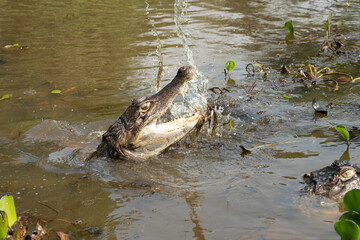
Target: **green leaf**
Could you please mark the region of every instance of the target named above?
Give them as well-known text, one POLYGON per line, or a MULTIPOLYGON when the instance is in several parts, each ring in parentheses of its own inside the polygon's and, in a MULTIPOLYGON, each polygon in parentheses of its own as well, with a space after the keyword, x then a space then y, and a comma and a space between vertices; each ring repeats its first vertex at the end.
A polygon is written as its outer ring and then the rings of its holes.
POLYGON ((235 66, 235 65, 234 61, 230 60, 226 62, 225 66, 229 73, 235 66))
POLYGON ((290 98, 286 95, 283 95, 283 99, 288 100, 290 98))
POLYGON ((332 14, 331 10, 328 14, 327 22, 330 27, 330 23, 332 18, 332 14))
POLYGON ((332 12, 331 11, 328 13, 328 17, 326 22, 324 22, 324 23, 326 27, 327 35, 328 39, 330 36, 331 20, 332 16, 332 12))
POLYGON ((19 44, 17 43, 9 45, 7 45, 4 46, 4 48, 6 48, 9 49, 7 48, 19 47, 19 44))
POLYGON ((52 90, 51 93, 54 94, 61 94, 62 93, 61 90, 52 90))
POLYGON ((360 212, 360 190, 358 189, 353 189, 345 194, 344 199, 344 205, 347 211, 355 211, 360 212))
POLYGON ((348 130, 343 125, 339 125, 334 128, 339 132, 342 137, 347 143, 348 145, 349 143, 349 141, 350 139, 348 130))
POLYGON ((350 220, 354 222, 359 226, 360 226, 360 213, 355 211, 349 211, 351 212, 346 212, 338 219, 341 220, 346 220, 346 219, 350 220))
POLYGON ((10 227, 15 223, 17 219, 15 207, 13 196, 9 195, 4 195, 0 200, 0 211, 5 211, 7 215, 8 219, 9 227, 10 227))
POLYGON ((326 31, 329 31, 329 24, 326 22, 324 22, 325 28, 326 26, 326 31))
POLYGON ((334 227, 336 231, 341 237, 342 240, 358 240, 360 236, 360 230, 358 225, 354 222, 350 220, 338 220, 334 225, 334 227))
POLYGON ((291 35, 294 35, 294 30, 292 22, 288 21, 286 22, 284 27, 288 30, 291 35))
POLYGON ((6 98, 10 98, 14 95, 10 94, 5 94, 7 95, 3 95, 0 99, 1 100, 8 99, 6 98))
POLYGON ((7 235, 8 229, 8 223, 6 213, 4 211, 0 211, 0 239, 5 239, 7 235))

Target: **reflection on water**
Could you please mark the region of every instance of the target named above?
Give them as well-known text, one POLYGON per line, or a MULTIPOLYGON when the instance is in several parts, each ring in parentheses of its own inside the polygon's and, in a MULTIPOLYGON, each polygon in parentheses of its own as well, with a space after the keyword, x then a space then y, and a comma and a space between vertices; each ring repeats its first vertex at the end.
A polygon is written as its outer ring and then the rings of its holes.
MULTIPOLYGON (((337 205, 321 207, 317 200, 300 198, 297 192, 303 187, 301 177, 306 172, 321 168, 337 159, 357 160, 360 154, 354 142, 349 149, 339 140, 333 127, 337 125, 357 126, 359 117, 358 84, 342 85, 337 93, 325 87, 306 88, 279 74, 281 64, 291 65, 295 69, 302 64, 312 64, 359 76, 359 3, 351 2, 348 8, 343 1, 274 1, 190 1, 181 0, 151 1, 5 1, 0 1, 0 95, 13 94, 12 98, 0 100, 0 174, 3 180, 0 192, 14 194, 18 212, 31 217, 33 224, 39 218, 45 221, 45 228, 68 232, 75 238, 90 239, 183 239, 288 239, 289 233, 295 239, 338 239, 331 222, 338 218, 337 205), (132 98, 155 94, 159 61, 163 62, 164 74, 160 83, 161 88, 172 79, 180 66, 192 64, 198 69, 196 80, 190 82, 187 96, 176 100, 170 114, 175 116, 192 115, 196 107, 200 112, 208 102, 215 103, 219 118, 219 127, 213 142, 205 127, 197 142, 190 144, 181 142, 169 148, 161 155, 143 163, 100 160, 85 162, 85 158, 95 149, 107 127, 127 108, 132 98), (344 43, 345 55, 330 55, 319 51, 325 37, 324 24, 329 10, 333 12, 332 36, 344 43), (334 106, 326 117, 313 120, 314 114, 310 104, 314 97, 323 102, 333 102, 334 106), (287 45, 285 41, 286 31, 283 26, 286 21, 292 21, 297 33, 308 40, 287 45), (235 83, 229 86, 224 78, 224 65, 230 59, 237 64, 230 74, 235 83), (254 75, 248 75, 244 68, 248 63, 265 64, 266 76, 259 71, 254 75), (239 145, 249 148, 265 145, 242 157, 239 145), (227 88, 222 95, 207 90, 212 87, 227 88), (3 48, 3 46, 16 43, 27 48, 3 48), (52 94, 51 90, 61 90, 63 94, 52 94)), ((55 234, 49 233, 50 239, 56 239, 55 234)))

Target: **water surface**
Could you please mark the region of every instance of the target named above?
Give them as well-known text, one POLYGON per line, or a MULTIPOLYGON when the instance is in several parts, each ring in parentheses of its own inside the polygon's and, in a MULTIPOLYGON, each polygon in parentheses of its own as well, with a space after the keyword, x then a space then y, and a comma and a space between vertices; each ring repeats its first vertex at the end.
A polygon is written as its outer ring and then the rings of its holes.
MULTIPOLYGON (((3 180, 0 192, 14 195, 18 213, 29 216, 33 225, 38 218, 44 221, 44 227, 50 231, 49 239, 56 239, 55 231, 65 231, 76 239, 288 239, 289 234, 294 239, 339 239, 332 226, 340 215, 337 203, 327 203, 324 207, 316 197, 299 197, 303 173, 323 167, 342 156, 347 147, 337 136, 333 126, 342 124, 348 127, 359 126, 359 84, 342 85, 336 93, 332 88, 321 86, 308 88, 279 73, 282 64, 290 65, 293 70, 311 64, 318 68, 327 67, 359 77, 360 37, 359 33, 360 5, 354 1, 347 7, 345 1, 274 1, 180 1, 4 1, 0 2, 0 95, 13 94, 12 98, 0 101, 0 174, 3 180), (87 164, 83 161, 96 147, 104 131, 129 105, 132 98, 154 94, 158 69, 160 59, 165 66, 161 86, 169 82, 180 66, 191 64, 197 67, 199 73, 196 80, 190 83, 188 96, 178 100, 171 114, 191 114, 195 107, 202 110, 208 101, 216 105, 219 118, 219 127, 213 140, 205 127, 195 144, 189 146, 183 143, 176 144, 159 156, 142 163, 95 161, 87 164), (325 40, 324 23, 330 10, 333 14, 332 37, 344 43, 345 54, 337 55, 321 52, 321 46, 325 40), (334 107, 326 118, 315 119, 310 103, 315 96, 322 105, 333 101, 334 107), (283 27, 286 21, 292 21, 302 40, 288 45, 285 40, 287 32, 283 27), (227 60, 233 60, 237 66, 230 74, 236 85, 230 85, 224 77, 224 67, 227 60), (248 63, 264 64, 265 73, 248 74, 244 68, 248 63), (270 143, 284 143, 255 149, 251 154, 243 156, 239 146, 243 145, 249 148, 270 143), (206 90, 212 87, 226 88, 230 91, 222 95, 206 90), (17 43, 21 47, 3 48, 3 46, 17 43), (55 89, 63 91, 61 95, 50 93, 55 89), (225 124, 231 120, 232 128, 225 124)), ((358 163, 360 152, 357 144, 352 142, 347 159, 358 163)))

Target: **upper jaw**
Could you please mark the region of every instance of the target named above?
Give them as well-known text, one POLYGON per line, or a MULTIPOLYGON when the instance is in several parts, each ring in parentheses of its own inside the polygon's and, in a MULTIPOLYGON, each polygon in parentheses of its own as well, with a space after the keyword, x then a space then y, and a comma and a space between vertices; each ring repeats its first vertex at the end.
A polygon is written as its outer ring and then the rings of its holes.
POLYGON ((193 66, 184 66, 179 69, 174 79, 168 84, 164 88, 154 95, 147 98, 148 101, 154 101, 154 106, 152 110, 149 118, 153 120, 154 119, 159 119, 172 105, 176 97, 180 95, 183 96, 186 91, 186 83, 195 77, 196 71, 193 66))
POLYGON ((159 92, 154 95, 142 100, 142 102, 151 101, 153 104, 146 118, 143 123, 143 128, 137 132, 137 135, 131 143, 131 149, 125 149, 125 152, 128 158, 141 160, 158 154, 162 151, 188 134, 204 116, 204 115, 196 113, 191 117, 184 119, 178 119, 163 123, 158 123, 159 118, 171 107, 176 97, 185 93, 185 89, 186 83, 192 79, 195 75, 195 67, 190 66, 180 68, 175 78, 159 92))

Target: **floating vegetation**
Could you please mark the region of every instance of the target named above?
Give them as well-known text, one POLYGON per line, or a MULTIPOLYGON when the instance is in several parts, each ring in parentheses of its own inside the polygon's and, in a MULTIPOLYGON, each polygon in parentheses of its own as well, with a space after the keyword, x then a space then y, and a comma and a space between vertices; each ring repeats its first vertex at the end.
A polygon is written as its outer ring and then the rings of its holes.
POLYGON ((346 210, 347 210, 339 219, 334 225, 336 232, 340 235, 342 240, 358 240, 360 237, 360 190, 354 189, 345 194, 343 202, 346 210))
POLYGON ((10 48, 19 47, 19 44, 18 43, 14 43, 16 44, 6 45, 3 47, 7 49, 10 48))
POLYGON ((292 22, 288 21, 287 21, 284 26, 288 31, 289 32, 285 38, 285 40, 288 45, 292 43, 292 40, 294 40, 294 36, 295 36, 294 32, 294 28, 292 22))
POLYGON ((223 123, 223 126, 229 125, 230 129, 232 128, 232 118, 230 118, 228 122, 223 123))
POLYGON ((333 49, 329 41, 330 37, 331 27, 331 22, 332 14, 331 10, 328 14, 327 20, 324 24, 326 28, 326 42, 328 47, 333 51, 335 51, 335 49, 333 49))
POLYGON ((324 67, 319 70, 313 65, 309 64, 307 69, 301 68, 297 71, 292 71, 286 66, 281 67, 280 73, 289 75, 293 75, 296 82, 300 82, 306 87, 321 86, 321 85, 333 88, 334 93, 339 90, 339 85, 342 85, 350 83, 355 83, 360 80, 360 77, 355 78, 349 74, 341 72, 333 71, 328 67, 324 67))
POLYGON ((60 90, 52 90, 51 93, 54 94, 62 94, 62 91, 60 90))
POLYGON ((225 66, 228 71, 229 78, 230 78, 230 74, 231 70, 235 67, 235 65, 234 61, 230 60, 226 62, 225 66))
POLYGON ((11 94, 5 94, 7 95, 3 95, 0 99, 0 101, 3 100, 13 97, 13 95, 11 94))
POLYGON ((3 46, 4 49, 18 48, 19 49, 26 49, 29 47, 27 46, 21 46, 17 43, 13 44, 11 44, 3 46))
POLYGON ((0 199, 0 239, 5 239, 9 230, 13 225, 16 221, 17 219, 15 208, 14 200, 12 196, 6 195, 0 199))
POLYGON ((349 132, 346 127, 345 127, 342 125, 337 125, 335 128, 339 133, 343 139, 347 142, 347 145, 349 145, 350 140, 350 136, 349 132))
POLYGON ((294 34, 294 28, 292 22, 288 21, 287 21, 284 26, 289 32, 289 34, 293 36, 294 34))
MULTIPOLYGON (((20 240, 27 239, 40 240, 44 238, 47 233, 41 225, 39 220, 37 222, 36 227, 30 234, 26 234, 27 232, 27 222, 28 218, 23 216, 19 216, 17 217, 16 213, 14 200, 13 196, 9 195, 3 195, 0 200, 0 240, 7 239, 13 239, 20 240)), ((68 234, 61 232, 57 232, 58 237, 62 240, 68 240, 69 238, 68 234)))
MULTIPOLYGON (((231 70, 235 67, 235 65, 234 61, 230 60, 226 62, 225 66, 228 72, 227 71, 228 77, 227 84, 230 85, 235 85, 236 82, 232 79, 231 80, 230 74, 231 70)), ((225 81, 226 79, 226 72, 224 69, 225 75, 225 81)))
MULTIPOLYGON (((63 91, 62 91, 59 89, 55 89, 50 92, 53 94, 64 94, 74 90, 79 86, 74 86, 70 88, 63 91)), ((54 86, 56 88, 57 88, 55 84, 54 86)))

